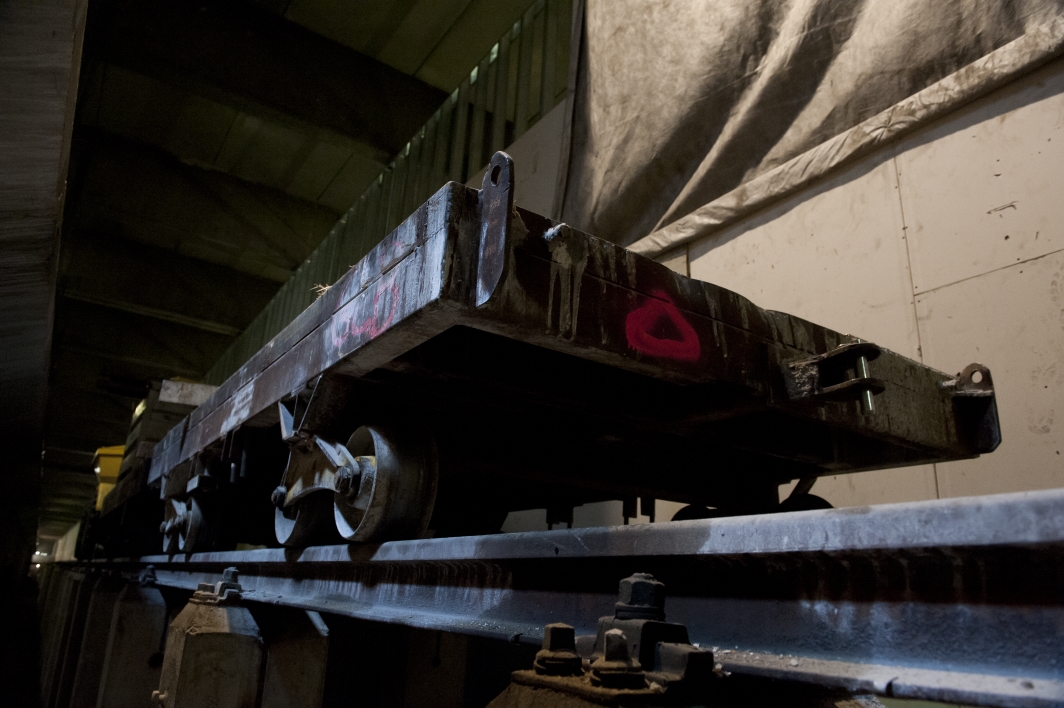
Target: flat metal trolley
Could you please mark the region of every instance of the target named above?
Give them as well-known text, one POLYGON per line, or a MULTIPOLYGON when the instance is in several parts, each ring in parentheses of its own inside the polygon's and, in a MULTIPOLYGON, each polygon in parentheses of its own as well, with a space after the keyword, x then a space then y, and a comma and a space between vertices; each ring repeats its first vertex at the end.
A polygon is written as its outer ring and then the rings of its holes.
POLYGON ((991 374, 976 363, 951 376, 872 344, 784 313, 761 309, 734 292, 672 272, 664 265, 514 205, 514 163, 504 152, 494 155, 480 191, 455 183, 446 184, 156 445, 148 479, 164 499, 163 550, 169 553, 230 547, 238 542, 297 546, 495 532, 511 510, 547 507, 549 520, 571 521, 572 506, 606 499, 657 498, 714 508, 715 515, 778 511, 778 485, 798 478, 805 492, 818 476, 973 457, 996 449, 1000 435, 991 374))

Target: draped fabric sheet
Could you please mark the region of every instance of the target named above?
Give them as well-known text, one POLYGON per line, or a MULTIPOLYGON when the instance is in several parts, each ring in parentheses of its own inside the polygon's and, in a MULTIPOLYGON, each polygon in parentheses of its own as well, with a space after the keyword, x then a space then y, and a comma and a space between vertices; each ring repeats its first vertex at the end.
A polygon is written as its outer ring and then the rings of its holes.
POLYGON ((909 130, 959 106, 1058 55, 1064 48, 1064 0, 615 0, 588 0, 574 98, 569 168, 561 210, 563 221, 653 256, 701 236, 909 130))

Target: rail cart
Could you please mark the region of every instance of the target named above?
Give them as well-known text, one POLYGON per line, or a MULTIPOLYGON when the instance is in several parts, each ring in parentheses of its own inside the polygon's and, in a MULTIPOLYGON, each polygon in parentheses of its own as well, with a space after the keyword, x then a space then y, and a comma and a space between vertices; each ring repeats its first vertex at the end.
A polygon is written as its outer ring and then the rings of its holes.
POLYGON ((778 485, 803 480, 784 508, 813 505, 805 494, 818 476, 973 457, 994 450, 1001 439, 990 371, 975 363, 952 377, 870 343, 781 312, 765 310, 729 290, 677 274, 658 262, 514 206, 514 165, 509 155, 495 154, 479 191, 454 182, 444 186, 253 357, 155 447, 149 478, 165 500, 163 547, 169 553, 230 546, 239 541, 302 547, 336 540, 373 541, 498 531, 508 511, 546 507, 549 523, 571 521, 573 506, 606 499, 668 499, 721 516, 779 510, 778 485))

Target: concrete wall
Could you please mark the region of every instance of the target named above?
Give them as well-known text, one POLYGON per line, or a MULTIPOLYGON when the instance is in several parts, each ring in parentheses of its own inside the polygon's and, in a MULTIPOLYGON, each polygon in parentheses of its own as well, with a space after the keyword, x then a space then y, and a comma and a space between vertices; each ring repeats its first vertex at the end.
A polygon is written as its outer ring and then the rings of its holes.
POLYGON ((86 0, 5 0, 0 3, 0 408, 3 412, 4 494, 0 499, 0 595, 23 581, 36 541, 40 492, 42 435, 49 368, 57 254, 85 16, 86 0))
POLYGON ((1004 441, 998 451, 977 460, 821 479, 813 490, 839 506, 983 494, 1064 486, 1064 188, 1064 61, 1057 61, 787 200, 689 247, 690 275, 739 291, 762 307, 785 310, 833 328, 858 335, 951 374, 975 360, 990 367, 997 392, 1004 441))

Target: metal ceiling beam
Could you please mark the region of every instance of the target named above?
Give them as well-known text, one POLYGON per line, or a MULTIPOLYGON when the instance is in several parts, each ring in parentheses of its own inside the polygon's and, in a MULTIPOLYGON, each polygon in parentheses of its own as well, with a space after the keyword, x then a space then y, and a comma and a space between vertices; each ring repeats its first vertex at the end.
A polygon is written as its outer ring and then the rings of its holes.
POLYGON ((278 289, 276 282, 242 273, 220 266, 104 233, 74 233, 64 240, 60 270, 59 293, 62 297, 232 337, 242 332, 278 289))
POLYGON ((100 447, 125 443, 129 422, 99 420, 82 412, 58 416, 49 416, 46 434, 46 443, 78 448, 86 452, 91 452, 100 447))
POLYGON ((86 40, 87 53, 113 63, 193 88, 199 94, 252 113, 265 111, 271 119, 284 116, 345 135, 370 147, 378 155, 394 156, 444 100, 447 93, 304 28, 244 3, 124 0, 106 0, 92 4, 86 40))
POLYGON ((231 339, 227 336, 81 302, 64 300, 58 304, 55 346, 61 349, 152 368, 159 379, 179 373, 188 376, 202 375, 231 339))
POLYGON ((84 356, 78 353, 73 353, 57 348, 53 353, 53 368, 50 384, 52 390, 71 390, 82 391, 107 398, 117 404, 127 406, 130 411, 147 395, 148 383, 157 373, 157 369, 137 370, 113 365, 105 358, 84 356))
MULTIPOLYGON (((121 439, 115 441, 116 444, 123 442, 131 422, 134 406, 102 392, 53 386, 48 409, 49 419, 53 421, 58 416, 74 420, 79 419, 117 427, 121 435, 121 439)), ((96 449, 88 450, 83 450, 88 453, 96 449)))
POLYGON ((84 291, 71 289, 63 291, 63 297, 72 300, 106 307, 133 314, 141 315, 214 333, 234 337, 241 332, 241 328, 209 320, 186 315, 162 308, 152 307, 131 302, 123 298, 116 298, 84 291))
POLYGON ((65 352, 86 356, 93 357, 158 371, 158 378, 167 378, 166 372, 173 376, 195 377, 202 374, 199 370, 171 360, 164 361, 160 358, 145 358, 113 351, 65 343, 55 345, 61 354, 65 352))
POLYGON ((339 215, 331 209, 220 172, 184 164, 158 147, 137 143, 94 128, 78 126, 71 169, 70 206, 64 219, 64 234, 86 231, 115 235, 192 258, 223 266, 257 277, 283 283, 336 223, 339 215))

